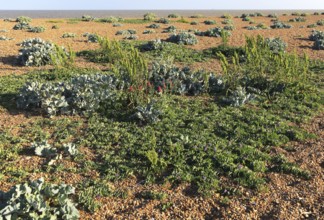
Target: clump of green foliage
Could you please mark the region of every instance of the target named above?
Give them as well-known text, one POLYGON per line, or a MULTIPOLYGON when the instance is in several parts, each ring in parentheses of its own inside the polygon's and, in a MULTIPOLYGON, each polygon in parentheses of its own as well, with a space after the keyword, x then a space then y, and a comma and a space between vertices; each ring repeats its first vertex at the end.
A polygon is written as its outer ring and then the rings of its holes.
POLYGON ((319 26, 324 26, 324 19, 320 19, 322 20, 319 20, 315 23, 319 26))
POLYGON ((97 19, 96 21, 104 23, 113 23, 120 22, 124 21, 124 19, 120 17, 119 17, 109 16, 111 17, 97 19))
POLYGON ((45 28, 41 26, 37 26, 39 27, 32 27, 28 29, 29 32, 38 33, 44 32, 45 30, 45 28))
POLYGON ((21 45, 22 48, 19 50, 19 54, 18 59, 20 64, 27 66, 41 66, 49 64, 64 65, 73 63, 73 51, 68 52, 63 48, 56 45, 48 41, 45 41, 39 38, 34 38, 32 39, 28 39, 23 41, 21 45))
POLYGON ((256 30, 265 29, 269 29, 269 27, 263 23, 260 23, 256 26, 247 26, 246 29, 251 30, 256 30))
POLYGON ((160 28, 160 25, 158 24, 152 24, 146 27, 151 28, 155 29, 160 28))
POLYGON ((19 22, 18 24, 14 25, 13 29, 16 30, 27 30, 31 28, 32 27, 28 24, 30 23, 24 22, 19 22))
POLYGON ((89 21, 94 21, 95 19, 93 16, 89 15, 83 15, 81 19, 82 21, 91 22, 89 21))
POLYGON ((179 18, 181 16, 177 14, 170 14, 169 13, 168 18, 179 18))
POLYGON ((209 25, 215 25, 216 23, 216 21, 214 20, 206 20, 205 19, 204 24, 209 25))
POLYGON ((165 18, 161 18, 155 22, 158 22, 156 23, 169 24, 170 22, 171 21, 165 18))
POLYGON ((208 29, 207 31, 199 31, 195 32, 196 35, 201 36, 216 37, 221 37, 221 33, 224 31, 225 31, 229 34, 227 35, 231 35, 232 34, 228 31, 222 29, 224 28, 219 27, 215 27, 215 28, 208 29))
POLYGON ((302 17, 296 17, 298 18, 289 19, 289 22, 306 22, 306 19, 302 17))
POLYGON ((76 34, 75 33, 71 33, 67 32, 63 34, 62 37, 63 38, 75 38, 76 36, 76 34))
POLYGON ((153 13, 148 13, 144 14, 144 20, 151 21, 155 20, 157 17, 157 15, 153 13))
POLYGON ((163 29, 163 33, 175 33, 177 29, 176 28, 176 27, 172 25, 166 28, 165 29, 164 31, 163 29))
POLYGON ((23 23, 29 23, 33 20, 29 17, 25 16, 20 16, 16 18, 16 22, 23 23))
POLYGON ((0 40, 2 41, 6 41, 11 40, 14 38, 9 38, 5 36, 0 36, 0 40))
POLYGON ((153 30, 145 30, 144 29, 143 34, 152 34, 156 32, 153 30))
POLYGON ((277 54, 279 54, 281 52, 285 52, 285 50, 287 46, 287 45, 283 40, 282 42, 281 38, 266 38, 265 41, 268 46, 270 50, 277 54))
POLYGON ((194 45, 198 43, 198 40, 195 35, 187 32, 182 32, 178 34, 174 34, 170 36, 167 40, 174 43, 188 45, 194 45))
POLYGON ((292 25, 284 23, 279 21, 275 21, 270 27, 273 29, 288 29, 292 28, 292 25))
POLYGON ((198 14, 190 16, 190 18, 203 18, 205 17, 201 14, 198 14))
POLYGON ((55 184, 45 184, 44 179, 42 178, 32 182, 17 185, 13 187, 6 193, 0 192, 1 204, 5 206, 0 211, 0 218, 7 219, 41 219, 45 218, 56 219, 79 219, 80 216, 76 206, 69 197, 75 193, 74 187, 64 184, 57 185, 55 184))

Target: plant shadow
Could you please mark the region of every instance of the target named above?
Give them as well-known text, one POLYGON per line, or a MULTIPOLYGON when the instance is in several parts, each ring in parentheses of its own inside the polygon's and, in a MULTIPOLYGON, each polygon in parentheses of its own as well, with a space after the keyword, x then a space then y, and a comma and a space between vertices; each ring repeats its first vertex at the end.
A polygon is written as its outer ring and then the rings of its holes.
POLYGON ((8 56, 6 57, 2 57, 0 58, 0 62, 4 63, 2 64, 13 66, 13 67, 20 66, 18 61, 17 56, 8 56))

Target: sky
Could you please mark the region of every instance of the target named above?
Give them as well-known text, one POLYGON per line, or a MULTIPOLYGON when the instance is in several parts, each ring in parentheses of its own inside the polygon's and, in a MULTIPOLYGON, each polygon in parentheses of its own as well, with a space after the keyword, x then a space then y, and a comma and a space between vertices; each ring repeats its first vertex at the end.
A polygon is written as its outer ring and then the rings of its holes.
POLYGON ((324 0, 224 0, 151 0, 1 0, 0 6, 0 10, 114 10, 119 9, 123 10, 158 9, 156 10, 175 9, 183 10, 190 9, 232 9, 234 10, 249 9, 307 9, 324 10, 324 0))

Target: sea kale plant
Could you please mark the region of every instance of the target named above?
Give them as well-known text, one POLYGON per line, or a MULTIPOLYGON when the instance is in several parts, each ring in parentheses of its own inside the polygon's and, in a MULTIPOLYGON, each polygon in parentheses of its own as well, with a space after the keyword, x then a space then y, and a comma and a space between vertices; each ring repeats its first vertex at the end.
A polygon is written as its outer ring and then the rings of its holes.
POLYGON ((273 29, 288 29, 292 28, 292 25, 288 24, 278 21, 274 21, 272 25, 270 27, 273 29))
POLYGON ((266 38, 265 41, 267 44, 270 50, 277 54, 281 52, 285 52, 285 50, 287 46, 287 45, 283 40, 282 42, 281 38, 266 38))
POLYGON ((13 28, 15 30, 27 30, 31 28, 31 27, 28 22, 20 22, 16 24, 13 28))
POLYGON ((324 38, 324 32, 316 30, 313 30, 310 35, 309 38, 309 40, 314 41, 319 40, 323 40, 324 38))
POLYGON ((21 88, 20 93, 17 99, 17 107, 22 109, 35 108, 40 108, 46 112, 50 116, 61 114, 84 114, 93 112, 99 109, 100 105, 103 101, 110 100, 114 98, 116 88, 118 81, 115 76, 95 74, 93 75, 86 75, 74 77, 66 82, 45 83, 35 82, 28 82, 21 88))
POLYGON ((317 50, 324 50, 324 39, 317 39, 314 43, 313 48, 317 50))
POLYGON ((170 20, 165 18, 161 18, 155 22, 158 22, 156 23, 169 24, 170 22, 170 20))
POLYGON ((151 21, 155 20, 157 18, 156 14, 152 13, 148 13, 144 14, 144 20, 151 21))
POLYGON ((21 45, 22 48, 19 51, 19 55, 18 59, 20 64, 27 66, 39 66, 46 65, 51 63, 51 55, 56 52, 55 51, 55 46, 52 42, 45 41, 39 38, 35 38, 31 39, 28 39, 23 41, 21 45))
POLYGON ((33 20, 29 17, 24 16, 20 16, 16 18, 16 22, 22 23, 23 22, 28 23, 32 21, 33 20))
MULTIPOLYGON (((215 27, 215 28, 208 29, 207 31, 199 31, 195 32, 196 35, 201 36, 216 37, 221 37, 223 29, 224 28, 219 27, 215 27)), ((229 36, 232 34, 228 31, 224 30, 227 32, 228 32, 229 36)))
POLYGON ((83 15, 81 19, 82 21, 86 21, 87 22, 95 20, 96 19, 92 16, 88 15, 83 15))
POLYGON ((194 45, 198 43, 198 40, 195 35, 187 32, 182 32, 180 33, 171 35, 167 40, 174 43, 188 45, 194 45))
POLYGON ((30 32, 36 33, 40 33, 45 31, 45 28, 41 26, 37 26, 39 27, 31 27, 27 30, 30 32))
POLYGON ((75 33, 71 33, 67 32, 63 34, 62 37, 63 38, 75 38, 76 36, 76 34, 75 33))
POLYGON ((43 178, 34 181, 16 185, 7 192, 5 193, 0 191, 0 207, 4 207, 0 211, 0 219, 74 219, 79 219, 80 216, 76 206, 69 197, 75 193, 75 188, 69 185, 63 184, 46 184, 43 178))
POLYGON ((152 24, 146 27, 156 29, 160 27, 160 25, 158 24, 152 24))

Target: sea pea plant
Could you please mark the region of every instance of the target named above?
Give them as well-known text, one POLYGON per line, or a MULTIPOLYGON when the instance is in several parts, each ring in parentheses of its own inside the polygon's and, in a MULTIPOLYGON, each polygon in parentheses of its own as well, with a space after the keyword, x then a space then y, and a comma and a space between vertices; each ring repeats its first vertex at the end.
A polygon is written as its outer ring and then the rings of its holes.
POLYGON ((13 187, 6 193, 0 191, 0 212, 0 220, 15 219, 69 219, 74 220, 79 219, 80 216, 76 206, 69 197, 75 193, 74 187, 64 184, 57 185, 55 184, 46 184, 43 178, 38 179, 38 180, 22 184, 19 184, 13 187))

